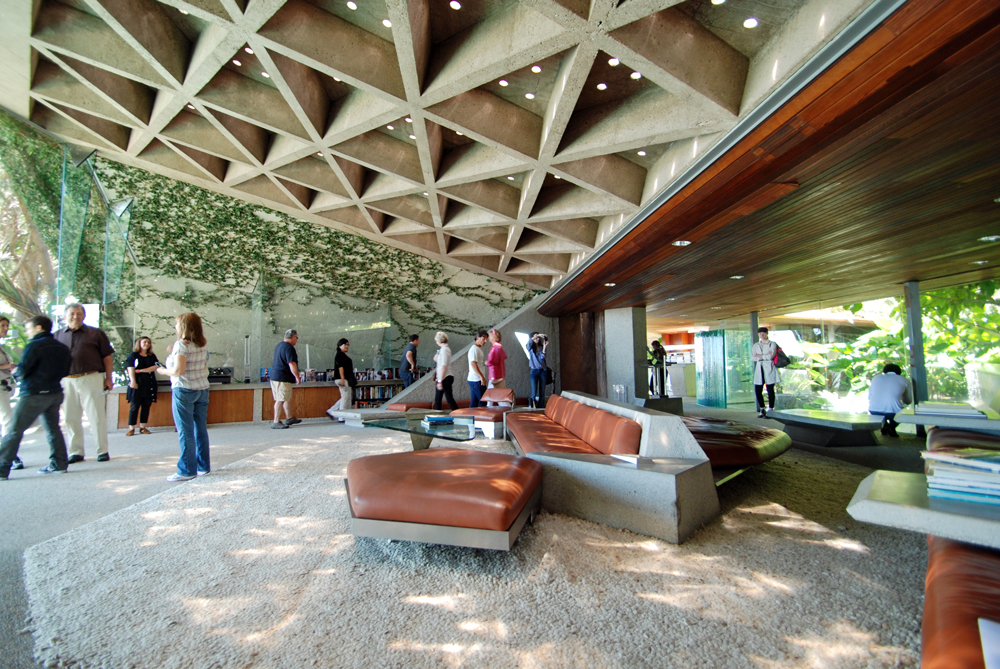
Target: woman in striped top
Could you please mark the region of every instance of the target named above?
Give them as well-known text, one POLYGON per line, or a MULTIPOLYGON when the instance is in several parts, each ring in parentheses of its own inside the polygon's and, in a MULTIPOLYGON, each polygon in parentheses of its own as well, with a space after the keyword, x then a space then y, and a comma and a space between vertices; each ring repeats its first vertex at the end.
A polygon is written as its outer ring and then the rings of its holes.
POLYGON ((177 315, 175 327, 178 339, 173 345, 166 360, 166 367, 157 370, 171 377, 172 395, 172 410, 179 437, 181 453, 175 474, 168 477, 167 481, 184 481, 210 473, 209 439, 207 429, 207 412, 209 396, 207 341, 203 333, 202 320, 194 312, 177 315))

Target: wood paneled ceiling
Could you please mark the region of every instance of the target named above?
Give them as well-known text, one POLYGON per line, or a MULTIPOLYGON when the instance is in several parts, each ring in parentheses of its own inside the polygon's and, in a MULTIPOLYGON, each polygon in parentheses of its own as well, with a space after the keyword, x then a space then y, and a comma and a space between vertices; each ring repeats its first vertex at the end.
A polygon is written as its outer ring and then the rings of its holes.
POLYGON ((0 103, 67 141, 97 147, 104 156, 494 277, 548 289, 601 243, 603 229, 619 224, 660 191, 673 173, 715 140, 871 0, 732 0, 719 6, 706 0, 233 0, 0 0, 6 57, 25 45, 23 68, 7 57, 0 103), (742 26, 750 15, 760 20, 756 29, 742 26))
POLYGON ((858 300, 901 295, 904 281, 919 280, 923 290, 1000 277, 1000 4, 992 0, 911 0, 850 52, 621 239, 553 292, 540 311, 548 316, 646 304, 650 317, 707 320, 735 317, 757 311, 765 315, 797 311, 819 304, 837 306, 858 300))

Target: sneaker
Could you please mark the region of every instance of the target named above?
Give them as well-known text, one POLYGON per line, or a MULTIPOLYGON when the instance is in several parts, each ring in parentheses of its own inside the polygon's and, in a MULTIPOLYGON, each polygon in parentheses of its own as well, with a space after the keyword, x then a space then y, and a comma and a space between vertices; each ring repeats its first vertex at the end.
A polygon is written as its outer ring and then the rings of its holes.
POLYGON ((200 470, 198 470, 196 475, 199 477, 205 476, 209 474, 211 472, 200 470))
POLYGON ((39 475, 58 474, 63 474, 67 473, 67 469, 56 469, 50 465, 38 470, 37 472, 39 475))
POLYGON ((179 473, 175 473, 166 479, 169 482, 175 482, 186 481, 191 480, 195 478, 195 476, 184 476, 179 473))
POLYGON ((15 457, 11 465, 11 470, 21 470, 25 468, 22 461, 19 457, 15 457))
POLYGON ((102 453, 104 454, 99 454, 97 457, 97 461, 100 462, 106 462, 110 460, 110 458, 109 453, 102 453))
POLYGON ((299 419, 295 417, 292 417, 285 420, 284 424, 288 426, 294 425, 303 422, 299 419))
POLYGON ((272 422, 271 426, 271 429, 287 429, 290 427, 289 426, 283 423, 279 422, 272 422))
POLYGON ((68 457, 68 464, 75 464, 79 463, 84 462, 84 455, 75 454, 68 457))

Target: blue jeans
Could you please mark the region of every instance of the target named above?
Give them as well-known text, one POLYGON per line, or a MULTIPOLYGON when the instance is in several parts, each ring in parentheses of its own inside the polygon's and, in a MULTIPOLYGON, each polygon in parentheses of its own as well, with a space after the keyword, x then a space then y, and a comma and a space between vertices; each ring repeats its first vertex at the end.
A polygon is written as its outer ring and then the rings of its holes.
POLYGON ((470 408, 475 408, 481 406, 481 398, 484 391, 483 385, 481 381, 468 381, 470 392, 470 408))
POLYGON ((178 473, 184 476, 195 476, 198 471, 211 472, 207 423, 207 413, 209 398, 209 390, 193 390, 176 387, 172 391, 172 412, 179 436, 181 453, 177 465, 178 473))
POLYGON ((545 396, 545 369, 530 369, 531 398, 536 408, 544 408, 545 396))
POLYGON ((10 424, 11 430, 4 434, 0 446, 0 474, 7 477, 12 463, 16 457, 24 433, 34 422, 39 416, 47 431, 50 448, 50 456, 49 465, 54 469, 67 470, 67 447, 59 425, 59 412, 64 396, 62 392, 41 394, 21 395, 15 407, 10 424))
POLYGON ((401 372, 400 377, 404 384, 404 388, 409 387, 414 382, 415 378, 415 374, 412 372, 401 372))

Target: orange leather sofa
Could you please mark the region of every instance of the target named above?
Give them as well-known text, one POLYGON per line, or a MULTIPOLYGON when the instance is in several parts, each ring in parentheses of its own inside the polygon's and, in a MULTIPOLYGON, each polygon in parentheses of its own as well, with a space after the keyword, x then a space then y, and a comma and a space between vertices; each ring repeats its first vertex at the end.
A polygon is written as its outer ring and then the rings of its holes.
POLYGON ((506 431, 513 436, 521 451, 527 454, 536 451, 611 455, 616 454, 638 454, 642 432, 641 426, 633 420, 553 394, 548 398, 544 412, 511 412, 506 414, 506 431))
POLYGON ((785 432, 740 422, 714 418, 691 416, 681 416, 682 420, 706 454, 713 468, 726 467, 747 467, 762 464, 782 454, 791 447, 792 440, 785 432))
POLYGON ((516 400, 513 389, 505 388, 494 388, 485 390, 481 402, 495 403, 499 406, 486 406, 461 408, 451 412, 450 416, 467 417, 472 417, 477 428, 483 431, 485 437, 489 439, 497 439, 497 430, 499 426, 502 439, 506 439, 506 435, 503 431, 504 414, 510 411, 514 408, 516 400))

